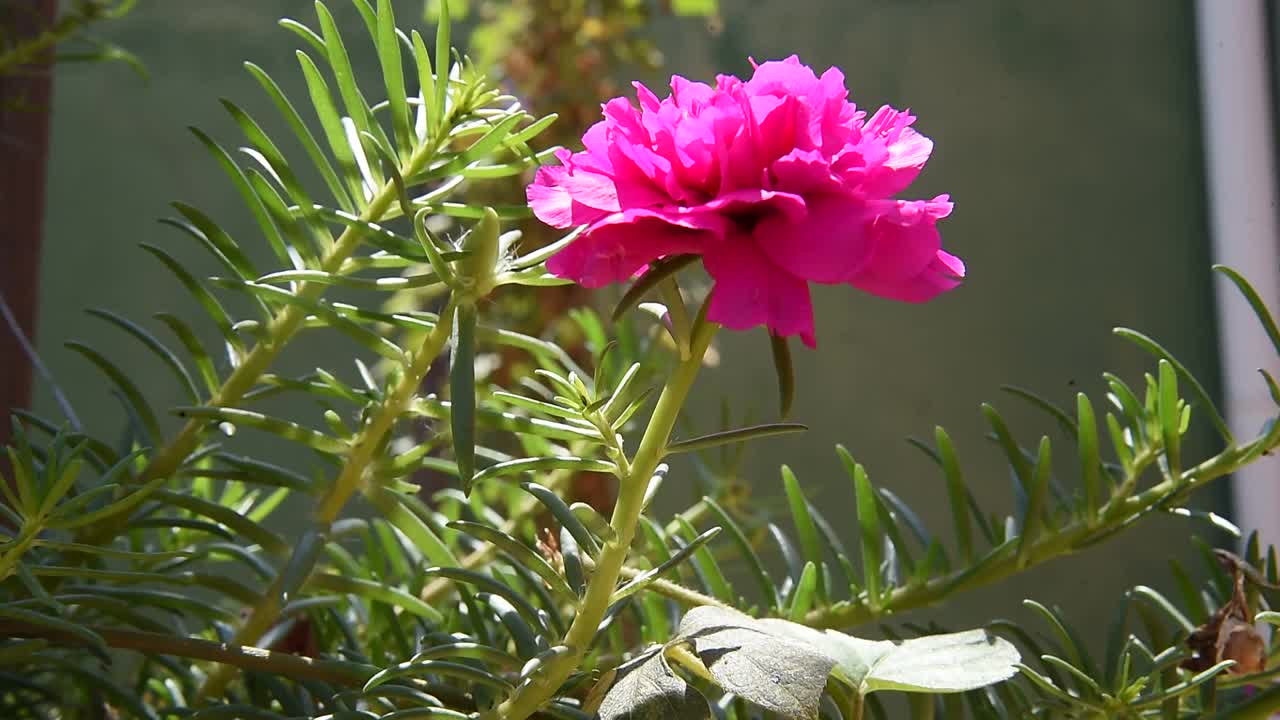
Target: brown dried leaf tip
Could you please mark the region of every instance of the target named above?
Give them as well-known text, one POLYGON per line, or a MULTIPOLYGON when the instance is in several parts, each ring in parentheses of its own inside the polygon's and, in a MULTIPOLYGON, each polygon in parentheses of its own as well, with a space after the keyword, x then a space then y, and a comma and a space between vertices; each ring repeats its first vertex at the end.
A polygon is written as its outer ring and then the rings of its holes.
POLYGON ((1235 660, 1235 665, 1227 670, 1228 673, 1241 675, 1259 672, 1265 668, 1266 642, 1253 624, 1253 615, 1248 606, 1245 590, 1246 580, 1259 581, 1256 572, 1237 556, 1224 550, 1214 550, 1220 562, 1232 572, 1233 590, 1231 598, 1203 624, 1195 629, 1187 638, 1186 644, 1194 654, 1182 662, 1180 667, 1195 672, 1201 672, 1224 660, 1235 660))

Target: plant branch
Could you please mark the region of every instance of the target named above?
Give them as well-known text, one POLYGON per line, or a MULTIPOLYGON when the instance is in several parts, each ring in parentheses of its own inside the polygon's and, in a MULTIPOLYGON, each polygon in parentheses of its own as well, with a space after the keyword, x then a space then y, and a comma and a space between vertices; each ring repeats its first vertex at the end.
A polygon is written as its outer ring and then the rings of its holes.
MULTIPOLYGON (((259 671, 313 680, 350 687, 360 687, 378 671, 377 667, 351 662, 317 659, 255 647, 193 638, 175 637, 153 632, 131 631, 92 626, 86 628, 99 636, 110 647, 157 655, 167 655, 216 662, 242 670, 259 671)), ((44 627, 14 622, 0 622, 0 636, 41 638, 64 645, 85 645, 84 639, 70 633, 44 627)))
MULTIPOLYGON (((1129 526, 1152 511, 1170 507, 1213 480, 1233 472, 1258 454, 1280 445, 1280 437, 1265 435, 1244 446, 1231 448, 1173 477, 1167 477, 1136 496, 1121 491, 1094 518, 1078 518, 1061 528, 1033 540, 1028 550, 1019 557, 1017 542, 1007 541, 972 566, 895 589, 874 606, 863 595, 853 600, 813 610, 803 620, 804 624, 817 628, 849 628, 881 620, 890 615, 935 604, 957 592, 994 583, 1030 568, 1082 550, 1129 526)), ((1134 468, 1120 484, 1119 488, 1134 487, 1138 477, 1156 458, 1156 449, 1135 458, 1134 468)))
MULTIPOLYGON (((450 302, 395 386, 354 439, 341 471, 320 504, 316 514, 316 524, 322 532, 328 529, 352 495, 358 490, 377 451, 382 447, 387 434, 407 409, 431 366, 443 350, 449 338, 455 305, 450 302)), ((285 573, 281 572, 234 636, 234 643, 254 643, 279 620, 285 573)), ((234 666, 224 665, 208 677, 197 693, 197 699, 220 695, 239 672, 234 666)), ((299 568, 299 574, 310 574, 311 567, 299 568)), ((315 554, 311 563, 320 556, 315 554)))
POLYGON ((536 712, 550 700, 568 676, 580 666, 604 617, 633 540, 650 479, 663 457, 673 429, 701 365, 703 356, 717 327, 701 318, 694 324, 690 341, 692 352, 676 368, 664 387, 626 474, 621 480, 619 495, 611 521, 616 536, 604 543, 574 621, 562 642, 569 650, 547 662, 539 672, 494 709, 482 715, 482 720, 523 720, 536 712))
MULTIPOLYGON (((308 314, 307 307, 321 296, 327 288, 323 283, 299 282, 295 293, 302 302, 290 303, 278 312, 267 325, 262 338, 234 369, 207 404, 214 407, 235 407, 254 386, 282 349, 303 325, 308 314)), ((343 263, 361 246, 362 236, 358 225, 379 221, 398 199, 398 188, 394 182, 388 180, 373 198, 360 216, 361 223, 353 223, 342 232, 323 257, 319 269, 330 274, 339 272, 343 263)), ((144 485, 152 480, 173 475, 197 446, 211 420, 205 417, 192 418, 186 422, 177 434, 150 456, 148 464, 137 479, 137 484, 144 485)), ((97 545, 105 544, 127 527, 128 515, 121 515, 90 529, 78 542, 97 545)), ((403 178, 418 172, 429 163, 441 147, 443 138, 439 136, 417 148, 400 172, 403 178)))

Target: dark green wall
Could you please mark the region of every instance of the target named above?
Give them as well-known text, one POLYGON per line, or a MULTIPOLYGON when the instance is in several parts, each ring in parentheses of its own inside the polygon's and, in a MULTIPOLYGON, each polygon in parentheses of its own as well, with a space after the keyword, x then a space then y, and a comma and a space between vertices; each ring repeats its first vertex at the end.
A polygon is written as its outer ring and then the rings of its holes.
MULTIPOLYGON (((950 427, 981 497, 1008 511, 1010 479, 981 431, 978 403, 992 399, 1029 444, 1053 427, 997 391, 1003 382, 1028 387, 1070 406, 1076 388, 1098 393, 1103 369, 1138 383, 1148 359, 1108 333, 1112 325, 1132 325, 1156 336, 1213 385, 1216 367, 1202 181, 1191 4, 1155 0, 1026 3, 1015 0, 724 0, 724 30, 712 38, 695 22, 664 21, 660 27, 670 67, 690 76, 748 72, 747 55, 762 59, 798 52, 810 64, 842 66, 855 100, 871 110, 883 102, 915 109, 919 128, 937 142, 934 158, 913 193, 921 197, 949 191, 958 207, 945 226, 945 243, 970 266, 966 286, 928 306, 899 305, 831 287, 817 290, 819 350, 796 355, 799 387, 795 416, 813 427, 806 436, 768 442, 751 452, 747 470, 759 496, 781 512, 778 465, 790 463, 835 524, 852 538, 852 494, 830 447, 842 441, 881 483, 907 499, 937 531, 950 532, 942 486, 931 466, 902 440, 907 435, 930 436, 935 423, 950 427)), ((58 344, 67 337, 90 338, 128 365, 146 362, 142 353, 79 313, 82 306, 104 305, 137 317, 178 304, 179 291, 134 244, 154 241, 194 258, 180 236, 153 223, 172 198, 197 204, 244 238, 252 227, 231 190, 183 128, 196 123, 224 139, 234 137, 215 100, 226 95, 269 117, 259 91, 238 65, 248 57, 296 89, 292 36, 274 27, 273 18, 291 12, 309 20, 309 3, 302 0, 223 0, 216 2, 150 2, 110 31, 112 39, 138 52, 154 76, 148 87, 120 68, 67 66, 59 70, 40 338, 42 352, 84 416, 98 426, 119 421, 104 384, 58 344)), ((1105 617, 1121 588, 1138 580, 1164 586, 1169 552, 1191 556, 1186 523, 1155 519, 1111 546, 1042 569, 1021 580, 959 601, 944 621, 956 625, 1013 613, 1024 596, 1061 601, 1080 619, 1105 617)), ((760 418, 776 407, 764 336, 750 333, 725 337, 721 352, 729 361, 698 390, 704 426, 723 395, 760 418)), ((288 359, 297 368, 331 348, 302 344, 288 359)), ((666 487, 672 505, 686 497, 678 473, 666 487)), ((401 15, 410 18, 421 3, 406 0, 401 15)), ((45 392, 40 409, 53 413, 45 392)))

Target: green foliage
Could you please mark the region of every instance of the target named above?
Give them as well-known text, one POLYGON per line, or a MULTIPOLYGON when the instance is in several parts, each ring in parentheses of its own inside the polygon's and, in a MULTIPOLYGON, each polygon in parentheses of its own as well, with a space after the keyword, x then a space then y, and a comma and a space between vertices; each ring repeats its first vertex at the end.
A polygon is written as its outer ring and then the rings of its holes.
MULTIPOLYGON (((144 79, 148 74, 139 60, 125 49, 94 37, 89 31, 94 25, 123 17, 134 8, 137 0, 76 0, 66 4, 50 27, 42 28, 31 37, 16 38, 11 28, 0 27, 0 76, 22 71, 25 66, 47 60, 55 62, 84 62, 117 61, 126 63, 144 79)), ((35 8, 15 10, 14 17, 21 13, 36 14, 35 8)), ((7 98, 6 102, 21 102, 22 98, 7 98)))
MULTIPOLYGON (((671 435, 716 329, 688 307, 678 285, 679 258, 655 265, 621 301, 609 327, 594 310, 573 310, 569 329, 587 351, 574 354, 563 337, 525 335, 493 324, 493 296, 559 284, 543 263, 574 234, 529 251, 504 226, 528 213, 524 205, 466 201, 474 187, 522 173, 548 156, 534 147, 553 118, 532 116, 450 48, 447 12, 433 42, 396 28, 390 0, 354 0, 382 77, 377 87, 358 84, 352 56, 364 48, 317 2, 315 29, 289 19, 308 98, 298 103, 258 66, 246 65, 284 121, 288 137, 274 138, 238 104, 224 103, 243 136, 235 153, 207 134, 194 133, 243 199, 271 258, 266 262, 194 207, 177 203, 171 225, 204 251, 210 264, 186 263, 166 247, 144 246, 190 295, 202 321, 159 312, 155 328, 101 309, 93 314, 149 350, 165 372, 152 378, 114 362, 107 350, 70 343, 114 390, 127 421, 106 433, 20 413, 0 507, 0 715, 18 718, 487 718, 826 717, 885 717, 881 696, 903 693, 916 717, 1262 717, 1280 704, 1273 694, 1241 691, 1274 675, 1280 647, 1218 643, 1224 627, 1251 643, 1250 622, 1275 619, 1276 552, 1251 540, 1238 563, 1205 547, 1209 581, 1202 588, 1176 565, 1174 599, 1139 585, 1121 601, 1102 664, 1088 657, 1085 635, 1049 606, 1028 603, 1043 633, 1001 620, 977 630, 883 625, 884 641, 846 634, 1106 541, 1153 512, 1230 524, 1188 506, 1195 491, 1280 446, 1280 422, 1238 442, 1197 380, 1159 344, 1135 331, 1117 331, 1154 357, 1154 369, 1136 389, 1108 374, 1107 408, 1080 394, 1073 414, 1021 389, 1009 394, 1043 411, 1066 437, 1077 481, 1054 475, 1054 443, 1046 435, 1027 448, 992 405, 981 409, 1014 478, 1015 513, 996 518, 975 502, 949 433, 916 444, 938 465, 939 495, 949 501, 953 536, 933 530, 840 447, 836 458, 850 480, 859 547, 850 550, 789 468, 781 471, 789 521, 743 513, 729 483, 712 483, 702 501, 663 523, 647 510, 667 475, 666 456, 686 452, 702 470, 740 465, 742 443, 805 428, 789 422, 671 435), (308 372, 290 373, 294 338, 320 333, 345 338, 348 353, 307 359, 308 372), (589 476, 613 476, 620 489, 611 517, 572 494, 575 481, 589 476), (1181 440, 1194 416, 1219 429, 1223 447, 1211 457, 1193 458, 1181 440), (156 387, 174 383, 183 398, 179 407, 157 407, 156 387), (786 561, 783 573, 768 569, 766 539, 786 561), (658 292, 664 306, 640 302, 658 292)), ((795 382, 785 344, 774 343, 784 416, 795 382)), ((1276 324, 1243 278, 1227 270, 1270 332, 1276 324)))

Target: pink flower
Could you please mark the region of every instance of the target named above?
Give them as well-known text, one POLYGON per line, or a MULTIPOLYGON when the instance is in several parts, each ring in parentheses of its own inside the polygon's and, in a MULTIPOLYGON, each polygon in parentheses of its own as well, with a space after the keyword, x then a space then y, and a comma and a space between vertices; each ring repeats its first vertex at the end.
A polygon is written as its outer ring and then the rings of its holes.
POLYGON ((548 261, 549 272, 591 288, 628 280, 656 260, 670 255, 697 254, 715 283, 707 318, 735 330, 763 325, 779 336, 799 335, 808 346, 816 346, 808 283, 848 284, 881 297, 920 303, 956 286, 965 273, 962 261, 942 250, 936 222, 950 214, 953 205, 945 194, 930 200, 893 199, 915 179, 929 157, 933 143, 910 127, 915 117, 884 106, 869 118, 848 101, 842 73, 833 67, 819 77, 795 57, 758 65, 750 81, 719 75, 715 87, 673 76, 670 96, 662 99, 637 82, 639 109, 622 97, 603 105, 604 119, 585 133, 583 152, 559 151, 560 166, 541 167, 526 194, 537 218, 558 228, 587 224, 586 232, 548 261))

